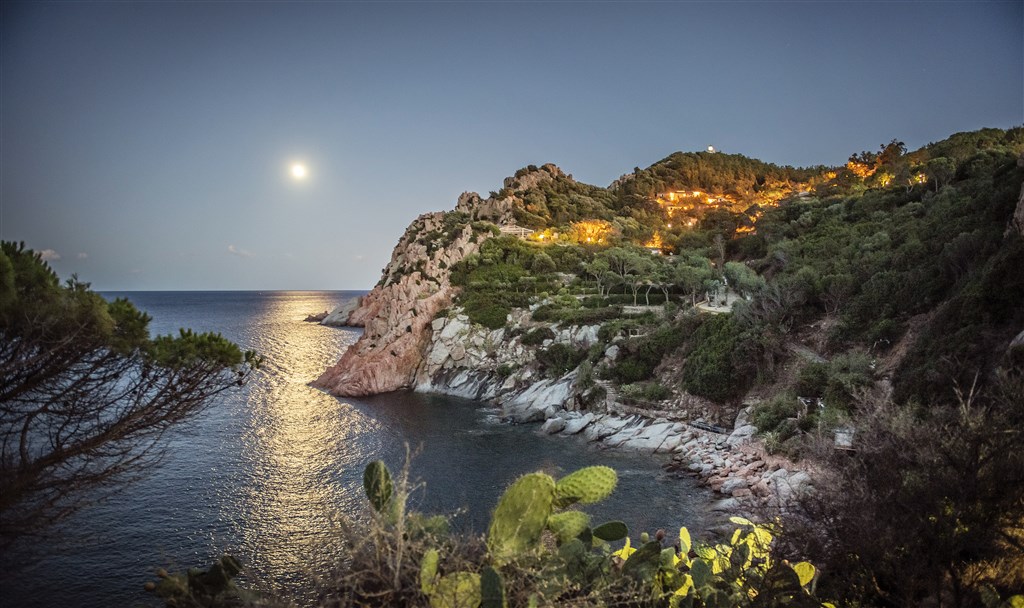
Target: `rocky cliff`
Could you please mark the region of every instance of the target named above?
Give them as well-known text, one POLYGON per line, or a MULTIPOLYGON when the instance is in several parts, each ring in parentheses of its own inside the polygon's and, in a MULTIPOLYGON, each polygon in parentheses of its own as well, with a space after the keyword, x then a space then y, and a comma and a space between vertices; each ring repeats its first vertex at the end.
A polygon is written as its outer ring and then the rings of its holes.
MULTIPOLYGON (((513 196, 482 198, 477 193, 467 192, 460 196, 453 211, 429 213, 420 216, 410 224, 397 244, 377 286, 366 296, 344 304, 328 315, 323 324, 364 327, 363 336, 344 353, 338 363, 327 369, 313 384, 339 396, 362 396, 413 387, 425 350, 431 341, 432 322, 437 314, 451 305, 454 290, 449 280, 451 267, 467 256, 478 251, 481 243, 492 236, 494 225, 511 223, 515 200, 513 196)), ((532 186, 561 174, 557 167, 547 165, 506 180, 532 186)))
POLYGON ((445 226, 445 213, 428 213, 420 216, 408 227, 397 246, 379 284, 354 306, 350 305, 329 315, 333 323, 365 327, 362 337, 344 353, 338 363, 324 372, 314 384, 338 396, 359 396, 391 391, 408 387, 420 362, 422 349, 429 335, 430 323, 436 314, 451 304, 450 266, 477 249, 483 235, 475 232, 471 225, 453 226, 441 236, 441 242, 423 237, 438 234, 445 226))

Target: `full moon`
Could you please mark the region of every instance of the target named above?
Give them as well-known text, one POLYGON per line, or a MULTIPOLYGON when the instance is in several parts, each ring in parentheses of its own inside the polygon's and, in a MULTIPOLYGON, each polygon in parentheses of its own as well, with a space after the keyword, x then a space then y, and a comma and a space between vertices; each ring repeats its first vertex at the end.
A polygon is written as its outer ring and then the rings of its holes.
POLYGON ((307 173, 306 167, 303 164, 297 163, 292 165, 290 171, 293 178, 298 179, 302 179, 306 177, 307 173))

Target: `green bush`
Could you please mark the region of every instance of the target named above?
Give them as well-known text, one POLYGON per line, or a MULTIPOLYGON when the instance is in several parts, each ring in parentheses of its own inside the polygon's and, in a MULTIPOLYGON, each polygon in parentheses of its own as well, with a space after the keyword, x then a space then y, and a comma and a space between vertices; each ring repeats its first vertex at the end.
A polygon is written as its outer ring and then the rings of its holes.
POLYGON ((507 321, 507 317, 511 312, 511 307, 506 303, 482 297, 463 298, 461 303, 466 314, 472 321, 490 329, 499 329, 504 327, 507 321))
POLYGON ((621 315, 621 309, 617 307, 606 307, 608 308, 588 309, 577 309, 564 311, 559 315, 560 321, 575 325, 591 325, 617 318, 621 315))
POLYGON ((757 405, 754 409, 750 421, 763 433, 777 431, 785 420, 796 417, 802 407, 794 394, 788 393, 783 393, 757 405))
POLYGON ((529 331, 521 337, 521 341, 523 345, 532 346, 540 346, 544 341, 554 339, 555 335, 551 329, 547 327, 540 327, 529 331))
POLYGON ((585 359, 587 351, 568 344, 560 343, 551 345, 547 348, 538 350, 535 357, 549 377, 559 377, 574 369, 585 359))
POLYGON ((829 367, 827 363, 820 363, 814 362, 805 366, 800 372, 797 383, 796 388, 798 395, 810 398, 820 397, 824 395, 828 384, 829 376, 829 367))
POLYGON ((645 402, 657 402, 671 397, 672 391, 658 382, 642 382, 638 383, 623 385, 621 388, 621 394, 628 399, 645 402))
POLYGON ((867 354, 861 351, 853 351, 835 357, 828 365, 828 381, 823 396, 826 404, 831 407, 849 410, 858 392, 872 385, 874 381, 874 363, 872 358, 867 354))
POLYGON ((731 315, 714 315, 705 319, 697 329, 693 338, 694 347, 687 357, 683 370, 683 388, 689 392, 715 401, 722 402, 738 398, 750 383, 750 379, 735 372, 734 352, 737 348, 741 331, 731 315))
POLYGON ((532 320, 540 322, 557 322, 575 325, 586 325, 595 324, 621 317, 621 309, 617 307, 611 307, 591 309, 581 308, 565 308, 550 304, 539 307, 532 313, 532 320))
MULTIPOLYGON (((617 361, 607 372, 608 377, 621 385, 650 379, 663 358, 685 342, 688 334, 689 323, 685 322, 664 326, 646 335, 630 339, 622 343, 620 355, 617 361)), ((608 332, 615 330, 613 325, 608 332)), ((629 327, 627 323, 621 327, 629 327)))
POLYGON ((558 315, 561 309, 555 305, 549 304, 544 304, 533 311, 531 318, 533 321, 542 322, 553 322, 558 320, 558 315))

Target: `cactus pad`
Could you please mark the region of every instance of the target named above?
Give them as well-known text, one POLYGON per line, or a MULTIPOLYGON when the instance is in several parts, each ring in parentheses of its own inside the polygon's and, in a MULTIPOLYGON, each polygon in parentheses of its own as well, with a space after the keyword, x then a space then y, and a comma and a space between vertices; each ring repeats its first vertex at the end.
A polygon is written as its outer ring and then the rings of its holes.
POLYGON ((583 512, 577 511, 568 511, 554 514, 548 518, 547 527, 557 538, 560 544, 565 543, 577 537, 586 530, 589 525, 589 516, 583 512))
POLYGON ((593 536, 605 541, 612 542, 624 539, 628 534, 628 528, 622 521, 610 521, 596 527, 593 531, 593 536))
POLYGON ((394 487, 391 474, 386 465, 380 459, 369 463, 365 468, 363 480, 365 492, 374 510, 380 513, 384 513, 389 504, 394 493, 394 487))
POLYGON ((564 507, 577 502, 588 504, 600 501, 610 495, 617 485, 617 473, 608 466, 591 466, 579 470, 561 479, 557 485, 557 506, 564 507))
POLYGON ((460 571, 446 575, 438 581, 434 590, 430 595, 430 602, 431 608, 477 608, 481 602, 481 578, 479 574, 460 571))
POLYGON ((633 578, 638 581, 652 581, 654 576, 660 566, 662 547, 658 541, 647 542, 643 545, 627 559, 622 568, 622 573, 633 578))
POLYGON ((507 608, 507 602, 505 597, 504 584, 500 575, 493 567, 486 567, 481 574, 481 601, 480 608, 507 608))
POLYGON ((806 586, 811 583, 815 576, 816 570, 814 566, 808 562, 800 562, 792 566, 798 577, 801 586, 806 586))
POLYGON ((555 494, 555 482, 549 475, 542 473, 533 473, 522 476, 508 488, 501 498, 494 512, 487 536, 487 547, 496 564, 501 565, 525 552, 532 551, 538 547, 540 539, 552 510, 555 494))
POLYGON ((424 554, 420 571, 420 583, 421 589, 424 594, 429 595, 433 593, 436 587, 436 581, 439 558, 439 552, 435 549, 430 549, 424 554))

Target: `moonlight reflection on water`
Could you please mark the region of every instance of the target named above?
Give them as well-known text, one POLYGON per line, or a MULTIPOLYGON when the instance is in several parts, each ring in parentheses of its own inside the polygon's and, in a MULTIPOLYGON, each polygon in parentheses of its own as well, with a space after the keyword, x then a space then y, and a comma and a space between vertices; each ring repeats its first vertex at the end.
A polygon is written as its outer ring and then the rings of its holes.
POLYGON ((158 469, 102 505, 82 511, 46 542, 17 548, 0 557, 5 599, 18 606, 87 606, 135 605, 149 600, 141 588, 157 566, 178 569, 205 566, 225 552, 240 557, 251 580, 301 590, 337 557, 337 518, 363 516, 362 469, 368 461, 381 458, 395 471, 402 466, 407 443, 416 453, 411 474, 423 487, 412 496, 413 509, 452 515, 455 528, 477 533, 485 530, 490 512, 504 488, 519 475, 539 469, 560 476, 585 465, 606 464, 619 471, 620 485, 610 499, 588 508, 596 520, 623 519, 634 531, 701 525, 708 495, 690 482, 667 479, 660 471, 660 461, 647 456, 599 450, 581 438, 539 436, 535 425, 510 426, 500 423, 491 407, 464 399, 399 392, 362 399, 337 399, 308 385, 360 336, 358 330, 329 328, 301 321, 309 313, 329 309, 355 292, 139 292, 122 294, 153 316, 152 333, 172 333, 183 327, 216 332, 264 356, 264 365, 246 387, 222 398, 196 420, 168 435, 168 456, 158 469), (60 572, 61 585, 53 585, 53 572, 60 572))

